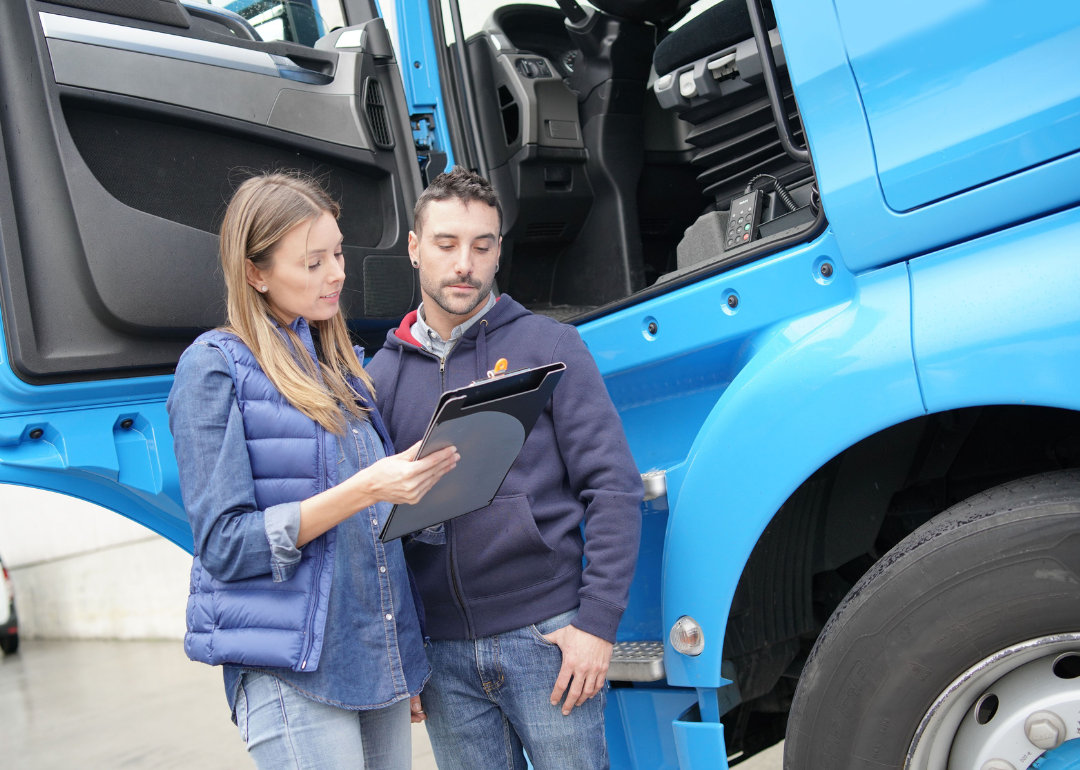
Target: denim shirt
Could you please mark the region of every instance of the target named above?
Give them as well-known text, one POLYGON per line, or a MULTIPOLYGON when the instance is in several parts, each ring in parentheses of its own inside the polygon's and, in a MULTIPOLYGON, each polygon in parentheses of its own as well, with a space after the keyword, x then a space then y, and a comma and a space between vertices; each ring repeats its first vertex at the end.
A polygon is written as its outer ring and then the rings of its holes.
MULTIPOLYGON (((420 692, 430 672, 426 658, 400 540, 383 545, 377 535, 391 508, 388 503, 377 503, 336 525, 337 547, 320 665, 313 671, 294 671, 288 668, 251 669, 234 665, 224 665, 225 690, 232 710, 243 670, 258 670, 274 675, 311 699, 352 710, 381 708, 420 692)), ((223 352, 204 344, 194 344, 182 357, 176 372, 175 398, 170 405, 182 489, 200 491, 185 497, 185 508, 196 532, 209 525, 215 529, 199 556, 205 568, 220 575, 288 574, 301 557, 296 544, 300 521, 300 501, 271 506, 264 511, 257 510, 250 463, 235 389, 223 352), (197 425, 199 451, 185 451, 184 442, 194 444, 197 425)), ((369 421, 349 418, 346 435, 336 438, 338 484, 385 456, 381 441, 369 421)))

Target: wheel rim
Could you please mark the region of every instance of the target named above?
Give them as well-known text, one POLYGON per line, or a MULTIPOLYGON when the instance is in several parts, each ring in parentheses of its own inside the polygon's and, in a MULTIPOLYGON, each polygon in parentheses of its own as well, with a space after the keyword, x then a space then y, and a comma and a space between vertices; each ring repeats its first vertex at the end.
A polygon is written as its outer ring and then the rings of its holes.
MULTIPOLYGON (((1071 653, 1080 654, 1080 633, 1068 633, 1033 639, 994 653, 967 670, 940 694, 923 717, 908 750, 905 770, 998 770, 980 751, 993 741, 991 747, 1003 751, 1017 740, 1016 725, 1020 720, 1019 737, 1027 751, 1010 752, 999 770, 1027 770, 1042 755, 1039 770, 1049 763, 1049 770, 1080 770, 1080 753, 1072 744, 1080 744, 1073 740, 1049 752, 1030 743, 1027 732, 1040 741, 1046 741, 1043 733, 1051 729, 1037 720, 1026 726, 1028 716, 1040 711, 1070 708, 1070 713, 1060 715, 1065 724, 1066 738, 1077 738, 1080 701, 1080 677, 1047 677, 1047 672, 1061 656, 1071 653), (1000 681, 1004 691, 996 707, 1002 711, 981 725, 976 724, 974 705, 1000 681), (1006 724, 1014 728, 1011 734, 1005 728, 1006 724), (1068 706, 1075 700, 1079 707, 1068 706)), ((983 703, 983 714, 989 713, 993 704, 983 703)))

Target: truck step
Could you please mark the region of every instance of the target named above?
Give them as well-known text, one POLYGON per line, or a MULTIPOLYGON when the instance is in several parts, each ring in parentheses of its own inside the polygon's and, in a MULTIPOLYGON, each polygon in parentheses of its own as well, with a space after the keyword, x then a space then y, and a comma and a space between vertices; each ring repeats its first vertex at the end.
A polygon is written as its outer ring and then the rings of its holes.
POLYGON ((634 681, 645 682, 665 679, 665 670, 663 658, 664 646, 662 641, 633 641, 615 643, 607 677, 609 681, 634 681))

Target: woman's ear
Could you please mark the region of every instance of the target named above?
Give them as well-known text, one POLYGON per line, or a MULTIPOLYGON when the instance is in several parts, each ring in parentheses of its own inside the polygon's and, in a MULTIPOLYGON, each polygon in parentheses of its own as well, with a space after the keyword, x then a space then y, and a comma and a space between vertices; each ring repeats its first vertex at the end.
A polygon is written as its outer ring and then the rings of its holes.
POLYGON ((267 272, 257 268, 250 259, 245 259, 245 265, 246 279, 249 285, 261 293, 265 293, 267 285, 264 273, 267 272))

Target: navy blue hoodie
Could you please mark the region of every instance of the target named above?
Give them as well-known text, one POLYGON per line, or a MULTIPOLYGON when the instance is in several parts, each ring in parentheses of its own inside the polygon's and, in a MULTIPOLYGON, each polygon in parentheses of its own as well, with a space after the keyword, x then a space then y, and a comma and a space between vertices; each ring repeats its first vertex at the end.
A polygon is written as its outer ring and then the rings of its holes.
POLYGON ((405 549, 425 604, 428 634, 435 639, 467 639, 484 637, 527 626, 580 606, 573 626, 612 642, 625 607, 639 547, 643 489, 621 423, 595 363, 575 327, 533 314, 504 293, 494 307, 458 339, 441 370, 439 358, 423 349, 409 333, 417 312, 409 314, 398 329, 389 331, 385 344, 366 368, 375 381, 376 401, 395 446, 405 448, 422 438, 440 393, 484 377, 499 358, 507 358, 510 371, 562 361, 567 369, 492 504, 446 523, 446 544, 434 545, 415 541, 405 549))

